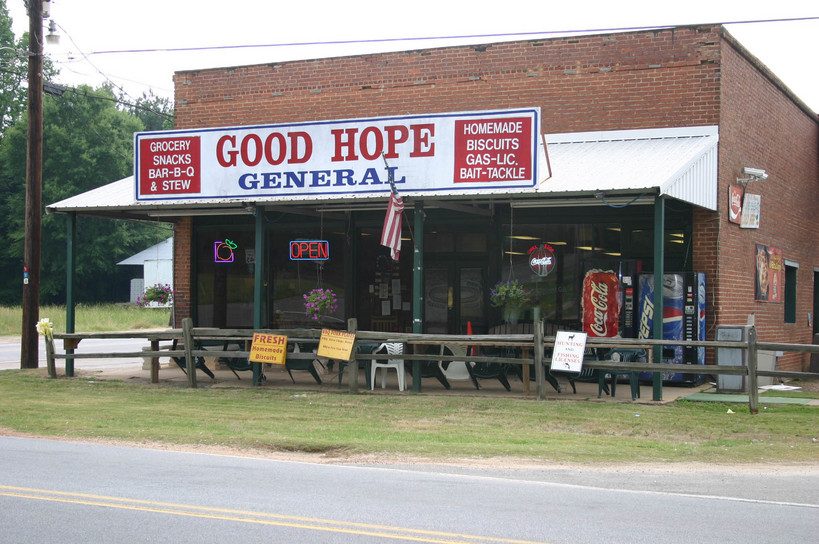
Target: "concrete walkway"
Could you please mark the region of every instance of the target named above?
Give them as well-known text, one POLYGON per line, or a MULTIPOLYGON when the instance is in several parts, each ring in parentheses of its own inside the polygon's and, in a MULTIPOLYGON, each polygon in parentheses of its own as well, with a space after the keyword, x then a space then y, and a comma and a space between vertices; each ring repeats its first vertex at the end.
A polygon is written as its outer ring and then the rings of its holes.
MULTIPOLYGON (((152 386, 170 386, 187 387, 187 377, 177 365, 166 363, 163 358, 160 368, 158 384, 150 384, 150 367, 144 363, 101 364, 92 360, 77 360, 75 364, 75 376, 82 379, 98 377, 102 379, 115 379, 152 386)), ((332 370, 319 367, 322 384, 318 384, 307 371, 292 370, 294 383, 283 366, 273 365, 264 365, 265 381, 262 386, 295 391, 315 391, 344 393, 348 391, 346 368, 339 387, 338 364, 332 370)), ((436 378, 423 378, 422 383, 422 394, 456 396, 500 396, 506 398, 536 399, 535 381, 531 380, 528 395, 524 390, 524 384, 520 379, 510 375, 511 392, 506 390, 497 379, 478 380, 482 388, 478 391, 470 381, 450 381, 451 389, 446 390, 436 378)), ((545 384, 545 396, 547 400, 561 400, 655 404, 652 385, 640 385, 640 397, 632 402, 629 384, 624 382, 617 385, 615 397, 604 395, 598 400, 598 384, 576 382, 577 393, 573 393, 566 377, 558 377, 561 392, 556 391, 551 385, 545 384)), ((252 387, 252 373, 239 371, 239 379, 228 369, 208 363, 216 378, 212 380, 201 371, 197 372, 197 387, 202 388, 233 388, 252 387)), ((359 392, 366 394, 391 395, 413 395, 411 376, 407 374, 407 390, 399 392, 395 371, 389 371, 386 389, 380 389, 380 372, 377 377, 375 390, 368 390, 363 369, 359 373, 359 392)), ((674 387, 664 386, 661 403, 668 403, 711 386, 706 384, 698 387, 674 387)), ((58 375, 64 375, 64 361, 58 361, 58 375)))

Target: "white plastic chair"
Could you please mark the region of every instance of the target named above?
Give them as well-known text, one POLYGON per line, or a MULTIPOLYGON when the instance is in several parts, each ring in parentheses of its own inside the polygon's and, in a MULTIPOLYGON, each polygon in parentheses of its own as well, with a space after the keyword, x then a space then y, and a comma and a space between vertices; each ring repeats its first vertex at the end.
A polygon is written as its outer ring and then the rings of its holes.
MULTIPOLYGON (((405 374, 404 361, 400 359, 394 359, 380 360, 372 359, 370 377, 371 381, 370 388, 374 389, 375 378, 377 369, 381 367, 381 383, 382 389, 386 387, 386 371, 391 368, 396 370, 398 377, 399 391, 405 390, 405 374)), ((403 343, 382 343, 372 354, 376 354, 385 349, 388 355, 399 355, 403 354, 403 343)))
MULTIPOLYGON (((447 366, 443 361, 439 361, 438 365, 444 375, 448 381, 471 381, 478 389, 478 385, 467 367, 469 363, 465 361, 450 361, 447 366)), ((462 345, 448 345, 446 346, 441 346, 441 354, 444 355, 448 350, 454 357, 462 357, 466 358, 467 354, 467 347, 462 345)))

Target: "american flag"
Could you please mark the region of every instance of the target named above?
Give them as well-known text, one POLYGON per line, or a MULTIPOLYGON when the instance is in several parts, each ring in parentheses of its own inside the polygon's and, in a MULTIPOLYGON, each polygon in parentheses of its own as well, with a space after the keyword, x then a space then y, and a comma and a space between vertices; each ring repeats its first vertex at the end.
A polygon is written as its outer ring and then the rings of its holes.
POLYGON ((398 261, 401 247, 401 224, 404 207, 402 199, 395 190, 391 191, 389 203, 383 227, 381 241, 381 245, 391 248, 391 256, 393 260, 398 261))

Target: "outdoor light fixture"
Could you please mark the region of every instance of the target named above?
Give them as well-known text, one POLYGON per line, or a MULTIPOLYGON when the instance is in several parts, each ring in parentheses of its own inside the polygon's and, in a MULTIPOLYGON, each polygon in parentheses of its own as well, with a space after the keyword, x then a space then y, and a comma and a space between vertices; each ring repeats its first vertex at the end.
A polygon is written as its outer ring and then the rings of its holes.
POLYGON ((46 36, 46 42, 51 45, 58 45, 61 37, 57 33, 56 21, 50 19, 48 29, 48 33, 46 36))

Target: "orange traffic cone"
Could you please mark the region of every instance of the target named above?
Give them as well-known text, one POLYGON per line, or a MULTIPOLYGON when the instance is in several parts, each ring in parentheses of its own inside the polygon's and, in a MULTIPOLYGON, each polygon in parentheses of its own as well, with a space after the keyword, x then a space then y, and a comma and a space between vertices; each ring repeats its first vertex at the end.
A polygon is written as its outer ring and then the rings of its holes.
MULTIPOLYGON (((473 335, 473 331, 471 321, 467 321, 467 333, 468 337, 473 335)), ((474 355, 474 347, 470 345, 467 349, 467 354, 470 355, 474 355)))

